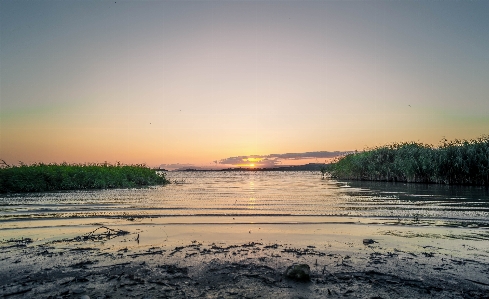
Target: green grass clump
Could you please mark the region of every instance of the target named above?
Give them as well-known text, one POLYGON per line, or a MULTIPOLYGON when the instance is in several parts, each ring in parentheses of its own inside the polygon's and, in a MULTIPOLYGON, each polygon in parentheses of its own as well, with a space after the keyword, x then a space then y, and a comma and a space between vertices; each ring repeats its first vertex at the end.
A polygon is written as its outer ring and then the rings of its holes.
POLYGON ((112 165, 107 163, 99 164, 46 164, 40 163, 28 165, 22 164, 19 166, 10 166, 4 163, 4 167, 0 168, 0 193, 17 192, 34 192, 64 190, 98 189, 113 188, 127 188, 165 184, 169 182, 162 173, 157 173, 143 164, 133 165, 124 165, 120 164, 112 165))
POLYGON ((356 153, 347 155, 339 159, 332 167, 331 173, 335 177, 342 179, 426 183, 458 184, 473 185, 489 185, 489 136, 484 136, 477 139, 467 140, 442 141, 438 147, 415 142, 397 143, 390 145, 382 146, 356 153))

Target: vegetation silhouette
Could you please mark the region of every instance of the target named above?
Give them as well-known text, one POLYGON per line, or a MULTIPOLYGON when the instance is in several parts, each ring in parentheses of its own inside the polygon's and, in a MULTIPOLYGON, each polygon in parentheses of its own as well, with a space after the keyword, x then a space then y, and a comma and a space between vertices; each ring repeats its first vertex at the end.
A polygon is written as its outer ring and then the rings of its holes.
POLYGON ((412 142, 397 143, 381 146, 350 154, 340 158, 328 167, 333 177, 341 179, 404 182, 475 185, 489 185, 489 136, 485 135, 476 139, 450 141, 443 139, 437 147, 427 144, 412 142))
POLYGON ((114 188, 129 188, 170 183, 165 177, 164 173, 157 172, 151 169, 144 164, 139 164, 127 165, 119 163, 114 165, 107 163, 96 163, 74 164, 63 163, 59 164, 53 163, 49 164, 37 163, 29 165, 20 162, 18 167, 9 165, 2 160, 3 164, 0 170, 0 193, 19 192, 33 192, 67 190, 99 189, 114 188))

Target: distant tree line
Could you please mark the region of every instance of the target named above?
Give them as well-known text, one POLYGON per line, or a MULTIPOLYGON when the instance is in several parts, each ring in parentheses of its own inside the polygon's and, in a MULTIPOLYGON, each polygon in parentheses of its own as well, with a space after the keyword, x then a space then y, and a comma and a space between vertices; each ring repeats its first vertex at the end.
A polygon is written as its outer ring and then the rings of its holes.
POLYGON ((413 142, 397 143, 381 146, 344 156, 329 167, 332 176, 342 179, 405 182, 450 184, 481 185, 489 185, 489 136, 483 136, 477 139, 467 140, 457 140, 449 141, 444 138, 439 146, 435 147, 431 145, 413 142))
POLYGON ((162 173, 158 173, 143 164, 129 165, 125 165, 118 163, 114 165, 108 163, 72 164, 63 163, 61 164, 48 164, 38 163, 27 165, 22 163, 18 166, 11 166, 4 162, 0 170, 0 193, 15 192, 32 192, 66 190, 94 189, 117 188, 129 188, 170 183, 162 173))

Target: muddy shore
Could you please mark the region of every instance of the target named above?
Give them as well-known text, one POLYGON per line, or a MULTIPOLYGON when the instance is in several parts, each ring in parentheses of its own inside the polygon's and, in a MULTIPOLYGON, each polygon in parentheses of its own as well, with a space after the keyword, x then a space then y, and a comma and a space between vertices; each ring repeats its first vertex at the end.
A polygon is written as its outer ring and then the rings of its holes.
POLYGON ((484 256, 479 259, 462 257, 436 246, 422 245, 420 250, 408 250, 400 243, 395 246, 381 238, 364 239, 356 237, 347 238, 343 247, 319 244, 270 242, 262 239, 244 242, 209 242, 198 240, 189 240, 178 246, 170 243, 163 243, 156 246, 132 246, 139 243, 139 233, 102 226, 92 231, 73 238, 53 240, 39 244, 28 238, 11 239, 3 240, 0 250, 0 295, 6 298, 341 298, 489 298, 489 264, 484 256), (304 282, 287 278, 283 273, 291 264, 307 264, 310 268, 310 279, 304 282))

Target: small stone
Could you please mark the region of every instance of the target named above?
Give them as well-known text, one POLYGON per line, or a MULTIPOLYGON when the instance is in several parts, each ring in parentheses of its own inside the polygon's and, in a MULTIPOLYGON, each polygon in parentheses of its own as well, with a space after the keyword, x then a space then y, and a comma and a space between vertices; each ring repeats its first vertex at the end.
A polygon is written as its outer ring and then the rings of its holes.
POLYGON ((91 298, 87 295, 83 295, 79 298, 82 299, 89 299, 91 298))
POLYGON ((363 244, 366 245, 370 245, 376 243, 378 243, 372 239, 363 239, 363 244))
POLYGON ((294 265, 288 267, 285 272, 285 276, 290 279, 292 279, 298 281, 309 281, 310 279, 310 269, 309 265, 305 264, 292 264, 294 265))

